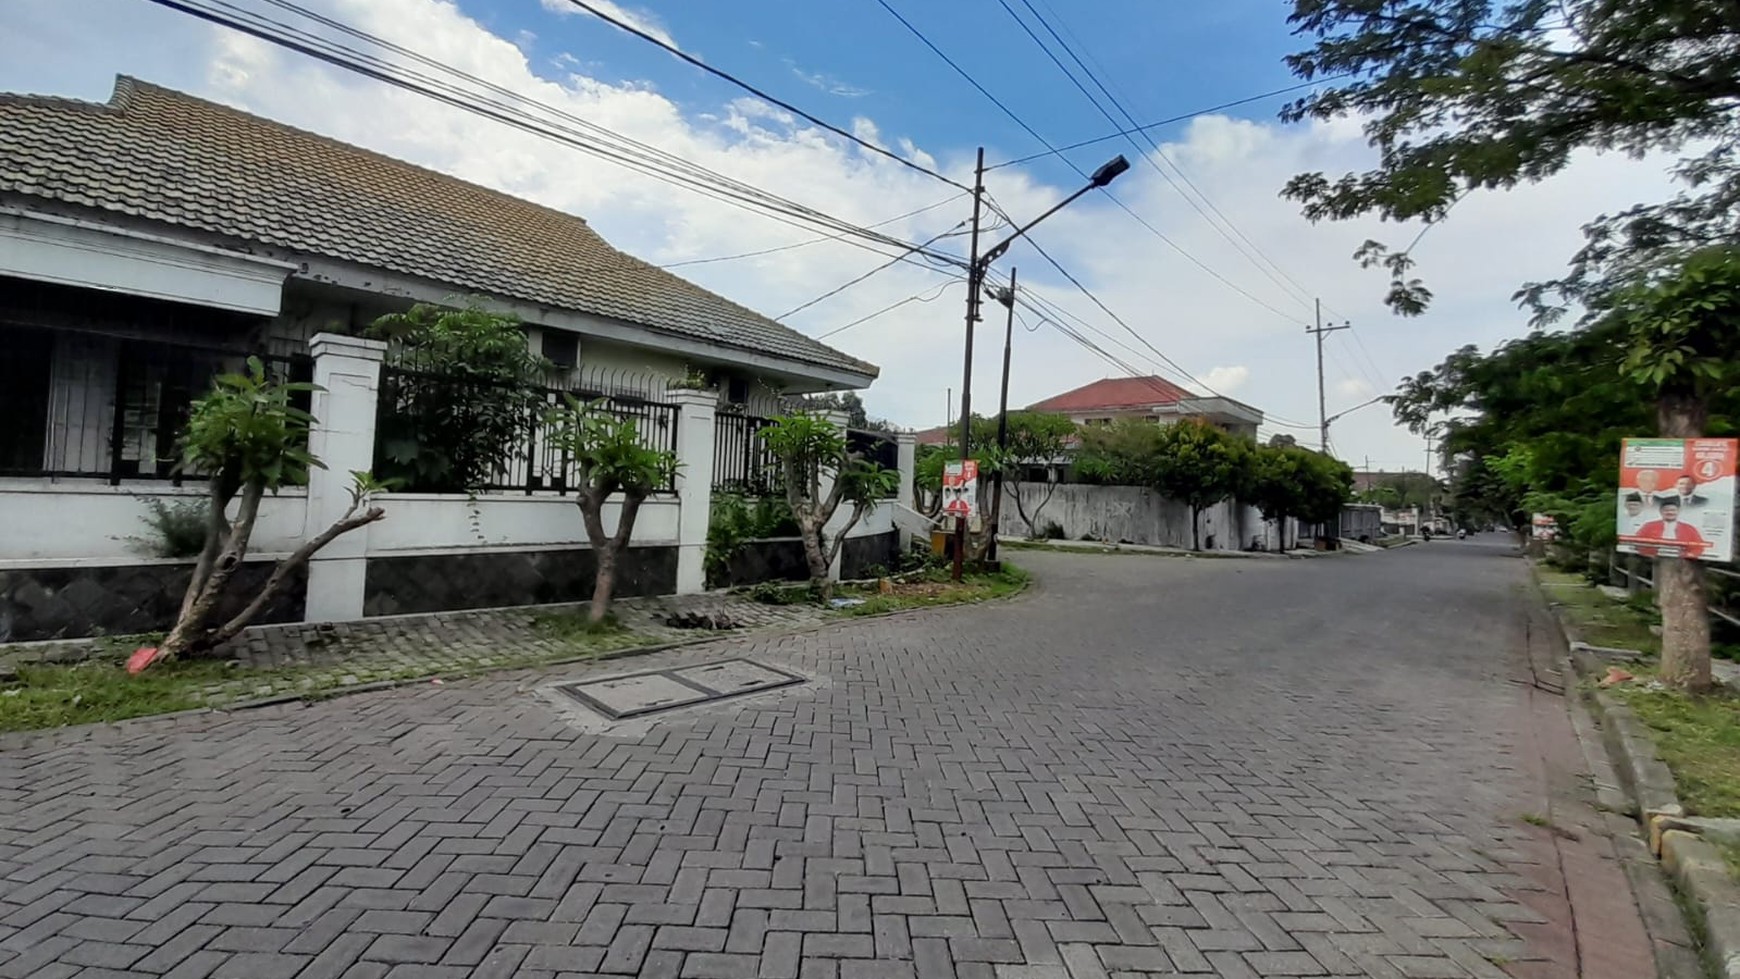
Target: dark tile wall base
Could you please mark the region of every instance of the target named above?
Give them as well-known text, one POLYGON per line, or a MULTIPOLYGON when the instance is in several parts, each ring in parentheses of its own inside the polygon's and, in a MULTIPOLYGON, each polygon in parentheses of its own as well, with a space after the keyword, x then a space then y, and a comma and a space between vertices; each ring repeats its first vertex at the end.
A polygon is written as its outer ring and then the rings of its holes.
MULTIPOLYGON (((590 599, 595 583, 596 557, 590 549, 556 550, 370 558, 367 562, 364 615, 374 616, 582 601, 590 599)), ((614 596, 621 597, 674 594, 676 587, 677 547, 631 547, 620 556, 614 596)))
MULTIPOLYGON (((194 567, 192 563, 0 570, 0 642, 18 642, 168 631, 172 626, 194 567)), ((235 574, 219 611, 226 616, 239 612, 268 577, 275 562, 246 562, 235 574)), ((302 620, 306 585, 306 569, 298 570, 288 587, 254 622, 271 624, 302 620)))

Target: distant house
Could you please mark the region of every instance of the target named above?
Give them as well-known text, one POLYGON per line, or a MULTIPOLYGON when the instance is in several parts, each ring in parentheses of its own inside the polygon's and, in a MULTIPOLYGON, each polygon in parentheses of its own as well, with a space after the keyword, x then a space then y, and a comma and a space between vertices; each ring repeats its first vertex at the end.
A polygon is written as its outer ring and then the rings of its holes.
POLYGON ((1080 426, 1108 425, 1120 419, 1136 418, 1157 422, 1170 422, 1185 418, 1202 419, 1228 432, 1254 438, 1264 416, 1260 410, 1232 399, 1220 396, 1202 397, 1158 376, 1101 379, 1028 406, 1028 410, 1064 414, 1080 426))
MULTIPOLYGON (((1026 411, 1062 414, 1079 426, 1108 425, 1117 420, 1135 418, 1157 422, 1169 422, 1184 418, 1202 419, 1228 432, 1254 438, 1264 416, 1260 410, 1232 399, 1219 396, 1202 397, 1158 376, 1102 379, 1029 405, 1026 411)), ((915 435, 918 445, 956 444, 959 430, 958 420, 946 425, 920 431, 915 435)))

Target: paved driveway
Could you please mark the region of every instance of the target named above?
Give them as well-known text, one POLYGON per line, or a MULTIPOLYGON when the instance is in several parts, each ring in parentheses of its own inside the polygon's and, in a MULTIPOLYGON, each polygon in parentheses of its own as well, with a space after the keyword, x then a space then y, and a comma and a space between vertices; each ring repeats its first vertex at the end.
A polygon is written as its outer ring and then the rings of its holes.
POLYGON ((563 675, 578 677, 741 654, 813 676, 806 686, 599 732, 579 724, 536 690, 554 674, 517 674, 176 723, 151 722, 0 741, 0 976, 544 976, 593 973, 712 977, 1095 977, 1117 973, 1358 976, 1649 975, 1640 926, 1611 860, 1569 867, 1552 834, 1521 817, 1551 811, 1555 782, 1569 779, 1563 709, 1524 683, 1522 566, 1498 547, 1442 542, 1398 552, 1310 561, 1190 561, 1142 556, 1023 554, 1042 585, 1018 602, 865 621, 815 633, 733 641, 563 675), (1570 907, 1592 885, 1607 896, 1600 957, 1572 936, 1570 907))

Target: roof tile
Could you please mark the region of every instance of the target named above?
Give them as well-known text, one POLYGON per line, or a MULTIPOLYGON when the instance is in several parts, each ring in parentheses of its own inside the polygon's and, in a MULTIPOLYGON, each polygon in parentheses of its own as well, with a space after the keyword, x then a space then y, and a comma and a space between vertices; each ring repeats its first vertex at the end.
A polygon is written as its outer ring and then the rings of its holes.
POLYGON ((0 94, 0 189, 123 213, 249 241, 434 280, 454 287, 639 324, 654 330, 873 377, 877 369, 729 300, 613 248, 582 219, 366 150, 121 75, 108 104, 60 98, 0 94))
POLYGON ((1191 392, 1158 376, 1102 379, 1033 404, 1029 410, 1056 412, 1073 412, 1138 408, 1174 404, 1182 400, 1195 397, 1191 392))

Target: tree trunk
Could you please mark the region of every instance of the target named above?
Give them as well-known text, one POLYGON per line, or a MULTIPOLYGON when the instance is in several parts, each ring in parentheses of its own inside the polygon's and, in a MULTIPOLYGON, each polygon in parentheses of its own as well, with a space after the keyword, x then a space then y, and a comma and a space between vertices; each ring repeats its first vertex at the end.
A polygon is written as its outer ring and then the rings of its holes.
POLYGON ((1655 578, 1663 624, 1660 678, 1666 685, 1696 693, 1708 692, 1712 684, 1710 649, 1711 632, 1707 604, 1706 578, 1703 566, 1695 560, 1663 557, 1657 560, 1655 578))
POLYGON ((1032 511, 1031 515, 1027 513, 1021 499, 1018 481, 1010 492, 1018 514, 1027 525, 1029 539, 1038 539, 1040 535, 1037 519, 1054 494, 1058 484, 1054 473, 1047 470, 1047 490, 1032 511))
MULTIPOLYGON (((1707 692, 1711 686, 1711 639, 1705 571, 1698 561, 1682 557, 1659 557, 1656 562, 1655 582, 1663 621, 1660 679, 1667 685, 1696 693, 1707 692)), ((1695 394, 1663 391, 1658 398, 1658 427, 1663 438, 1696 438, 1701 436, 1706 416, 1706 406, 1695 394)))
POLYGON ((187 617, 198 597, 203 591, 218 557, 221 548, 231 529, 226 516, 226 510, 236 491, 234 481, 221 471, 212 477, 209 484, 207 517, 204 543, 177 616, 177 623, 187 617))
POLYGON ((1201 551, 1200 536, 1200 510, 1193 504, 1190 508, 1192 524, 1192 550, 1197 551, 1201 551))
POLYGON ((608 546, 596 552, 596 564, 595 585, 588 613, 588 622, 596 625, 603 622, 608 614, 609 606, 614 589, 617 557, 614 546, 608 546))
POLYGON ((159 660, 208 652, 216 647, 211 622, 228 582, 245 558, 264 492, 263 485, 254 484, 245 487, 237 519, 231 527, 215 560, 208 565, 208 570, 197 591, 184 596, 183 609, 170 633, 160 647, 159 660))
POLYGON ((830 563, 824 550, 821 535, 822 527, 813 514, 799 517, 801 538, 807 565, 810 572, 812 588, 826 601, 832 598, 832 584, 829 573, 830 563))

